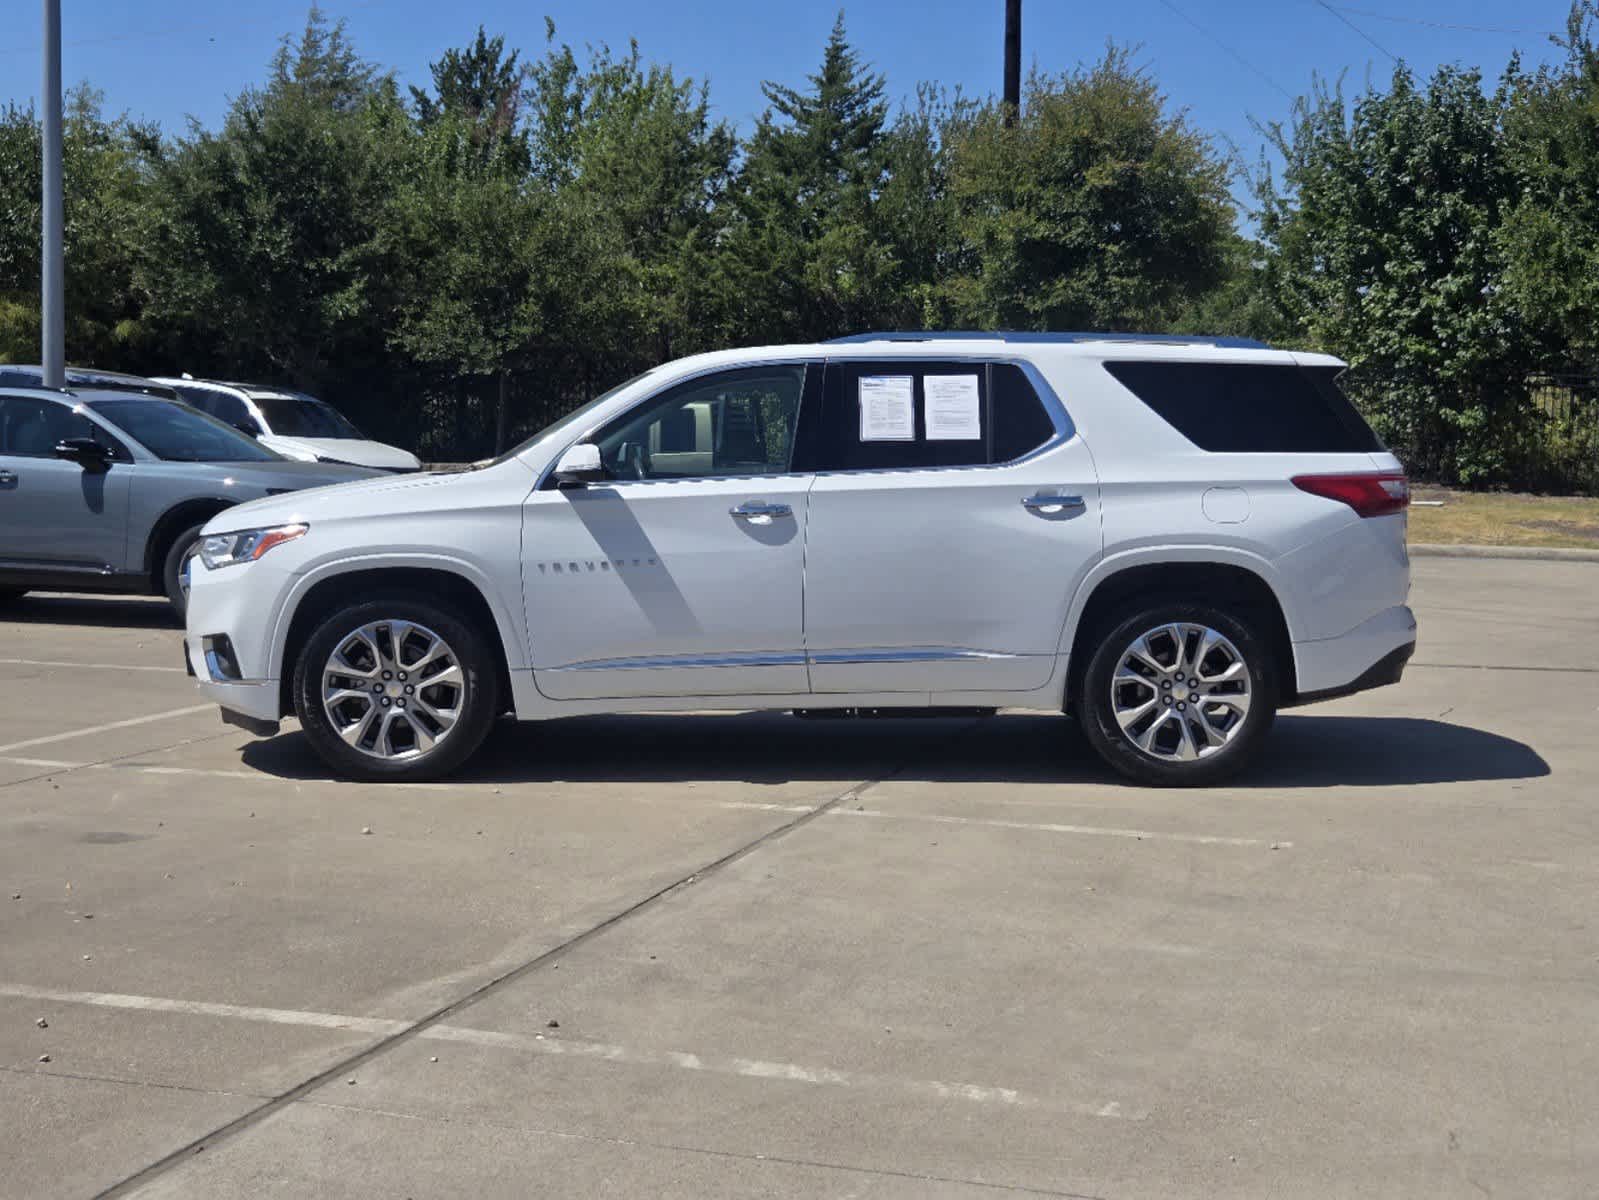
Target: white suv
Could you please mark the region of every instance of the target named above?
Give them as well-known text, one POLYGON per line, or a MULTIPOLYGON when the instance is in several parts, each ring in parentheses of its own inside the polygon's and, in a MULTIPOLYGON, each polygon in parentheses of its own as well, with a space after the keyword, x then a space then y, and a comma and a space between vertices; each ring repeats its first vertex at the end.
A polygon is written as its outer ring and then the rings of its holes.
POLYGON ((1246 763, 1281 708, 1397 681, 1415 643, 1405 531, 1408 490, 1402 470, 1336 387, 1340 361, 1236 340, 1078 334, 875 334, 829 343, 716 352, 669 363, 617 387, 489 465, 465 474, 375 480, 244 504, 211 521, 192 575, 186 658, 229 722, 266 736, 290 713, 336 772, 369 779, 433 778, 467 760, 502 713, 524 720, 618 711, 731 709, 868 710, 1010 707, 1073 712, 1097 752, 1128 777, 1161 784, 1210 783, 1246 763))

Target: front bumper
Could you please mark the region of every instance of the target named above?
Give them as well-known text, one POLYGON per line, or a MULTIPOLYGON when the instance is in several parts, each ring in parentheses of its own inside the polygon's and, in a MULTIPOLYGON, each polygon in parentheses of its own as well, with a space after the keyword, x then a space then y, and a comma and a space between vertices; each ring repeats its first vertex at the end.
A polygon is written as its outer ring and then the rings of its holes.
POLYGON ((200 692, 223 708, 223 719, 264 737, 274 733, 281 714, 279 679, 272 677, 270 643, 280 596, 284 593, 287 577, 264 561, 210 572, 198 558, 192 564, 185 647, 185 667, 194 676, 200 692), (217 648, 219 640, 226 639, 227 653, 218 656, 217 648))

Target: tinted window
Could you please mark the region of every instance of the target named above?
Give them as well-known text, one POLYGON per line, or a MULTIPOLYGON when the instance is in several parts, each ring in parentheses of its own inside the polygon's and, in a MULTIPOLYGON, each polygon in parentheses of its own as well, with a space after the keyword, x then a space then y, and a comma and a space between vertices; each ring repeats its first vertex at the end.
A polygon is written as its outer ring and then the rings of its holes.
POLYGON ((900 359, 875 362, 835 362, 828 365, 822 416, 814 443, 815 470, 861 470, 986 465, 1008 462, 1039 448, 1055 434, 1054 425, 1022 368, 1011 364, 900 359), (908 381, 911 406, 908 436, 873 425, 866 411, 886 389, 891 396, 901 396, 908 381), (953 404, 954 421, 939 415, 941 397, 944 405, 953 404))
POLYGON ((992 426, 991 456, 994 463, 1009 462, 1037 449, 1054 437, 1055 427, 1041 399, 1021 367, 1013 364, 995 364, 990 367, 992 426))
POLYGON ((363 439, 364 435, 338 412, 324 402, 308 398, 255 396, 255 402, 265 419, 272 433, 277 435, 336 439, 363 439))
POLYGON ((280 456, 234 428, 181 403, 155 400, 91 400, 89 408, 143 445, 159 458, 176 461, 197 462, 280 461, 280 456))
POLYGON ((1220 452, 1367 452, 1381 449, 1381 443, 1336 386, 1337 369, 1308 369, 1290 365, 1127 361, 1105 363, 1106 369, 1137 397, 1201 450, 1220 452))
POLYGON ((790 470, 796 424, 807 375, 804 364, 740 369, 686 382, 649 400, 620 419, 594 438, 609 476, 617 480, 691 478, 777 474, 790 470))
POLYGON ((66 438, 94 437, 97 432, 92 422, 65 405, 39 399, 0 396, 0 455, 53 458, 56 444, 66 438))
POLYGON ((215 417, 231 425, 238 425, 249 419, 250 414, 244 402, 235 396, 214 389, 193 387, 178 387, 178 391, 183 401, 202 412, 215 417))

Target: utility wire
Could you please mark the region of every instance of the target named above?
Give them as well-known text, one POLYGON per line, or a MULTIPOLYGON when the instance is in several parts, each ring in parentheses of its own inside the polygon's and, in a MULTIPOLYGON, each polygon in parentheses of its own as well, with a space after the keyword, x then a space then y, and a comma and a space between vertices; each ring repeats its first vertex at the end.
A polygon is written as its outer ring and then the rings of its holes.
POLYGON ((1362 29, 1326 0, 1311 0, 1316 4, 1354 31, 1363 39, 1380 51, 1396 64, 1400 61, 1398 57, 1362 29))
POLYGON ((1159 3, 1220 48, 1231 57, 1263 80, 1292 103, 1297 98, 1281 85, 1264 70, 1176 6, 1171 0, 1159 0, 1159 3))
POLYGON ((1534 35, 1563 36, 1563 31, 1463 24, 1444 22, 1383 12, 1343 5, 1331 5, 1342 12, 1395 23, 1409 24, 1445 30, 1490 34, 1534 35))

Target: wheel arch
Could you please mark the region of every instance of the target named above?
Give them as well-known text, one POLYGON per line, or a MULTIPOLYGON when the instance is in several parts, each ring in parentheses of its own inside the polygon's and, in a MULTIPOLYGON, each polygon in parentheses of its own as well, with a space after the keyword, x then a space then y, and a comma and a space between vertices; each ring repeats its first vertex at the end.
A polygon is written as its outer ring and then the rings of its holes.
POLYGON ((282 715, 293 713, 293 666, 316 624, 344 603, 369 596, 380 590, 399 590, 419 598, 451 603, 475 621, 489 640, 496 659, 501 702, 509 708, 513 702, 512 656, 522 661, 521 644, 503 609, 494 602, 486 580, 477 578, 452 560, 382 563, 358 560, 309 576, 285 606, 276 624, 273 668, 279 681, 279 708, 282 715))
POLYGON ((143 571, 153 591, 159 594, 164 590, 164 582, 161 576, 166 557, 174 541, 185 528, 197 523, 203 523, 218 514, 236 505, 239 501, 215 497, 199 497, 182 501, 163 513, 152 526, 144 548, 143 571))
POLYGON ((1107 560, 1081 587, 1069 618, 1067 673, 1064 707, 1074 710, 1096 638, 1130 600, 1159 597, 1180 597, 1240 605, 1263 620, 1281 680, 1281 703, 1286 704, 1297 694, 1297 679, 1287 607, 1268 563, 1238 552, 1185 548, 1181 554, 1130 557, 1124 560, 1107 560))

